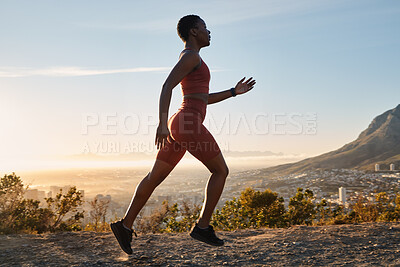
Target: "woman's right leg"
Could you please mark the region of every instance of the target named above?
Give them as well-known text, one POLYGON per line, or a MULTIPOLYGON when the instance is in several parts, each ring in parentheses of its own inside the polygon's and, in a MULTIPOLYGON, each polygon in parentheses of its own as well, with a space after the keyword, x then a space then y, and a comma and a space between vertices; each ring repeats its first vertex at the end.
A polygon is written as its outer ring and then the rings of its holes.
POLYGON ((208 181, 205 191, 205 198, 198 222, 198 226, 201 228, 205 228, 208 227, 214 210, 219 200, 223 190, 229 171, 221 152, 215 157, 208 161, 202 163, 211 171, 211 175, 208 181))
POLYGON ((137 216, 140 211, 146 203, 150 197, 156 187, 166 178, 176 165, 171 165, 161 160, 157 159, 150 173, 141 181, 137 187, 134 195, 127 211, 123 220, 123 224, 128 228, 132 228, 133 223, 137 216))

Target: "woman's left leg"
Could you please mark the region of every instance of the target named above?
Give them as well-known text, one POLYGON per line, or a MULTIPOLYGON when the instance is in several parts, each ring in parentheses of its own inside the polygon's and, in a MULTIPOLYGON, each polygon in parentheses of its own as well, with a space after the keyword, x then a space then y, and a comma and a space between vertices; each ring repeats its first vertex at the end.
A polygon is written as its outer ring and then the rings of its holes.
POLYGON ((150 173, 145 177, 142 180, 137 187, 129 207, 127 211, 123 220, 123 223, 126 227, 131 228, 133 223, 140 211, 146 203, 157 186, 163 182, 164 180, 174 168, 185 154, 186 150, 177 143, 171 139, 171 142, 167 142, 164 147, 159 150, 157 154, 156 160, 150 173))
POLYGON ((161 160, 157 159, 150 173, 140 182, 135 191, 133 198, 123 220, 123 224, 128 228, 132 228, 133 223, 139 213, 148 200, 155 189, 169 174, 173 169, 176 165, 171 165, 161 160))

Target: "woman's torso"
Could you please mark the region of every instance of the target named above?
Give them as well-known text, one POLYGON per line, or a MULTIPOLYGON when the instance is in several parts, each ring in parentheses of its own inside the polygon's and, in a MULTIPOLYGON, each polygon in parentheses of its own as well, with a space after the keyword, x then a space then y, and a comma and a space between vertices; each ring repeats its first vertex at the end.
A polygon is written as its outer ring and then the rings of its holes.
MULTIPOLYGON (((197 99, 202 100, 206 105, 208 102, 209 87, 210 77, 210 72, 208 67, 204 61, 200 57, 200 61, 198 66, 191 72, 183 78, 180 84, 182 90, 183 100, 192 98, 193 99, 197 99)), ((181 52, 183 52, 186 50, 192 50, 190 49, 186 49, 181 52)), ((195 51, 190 51, 193 52, 195 51)))

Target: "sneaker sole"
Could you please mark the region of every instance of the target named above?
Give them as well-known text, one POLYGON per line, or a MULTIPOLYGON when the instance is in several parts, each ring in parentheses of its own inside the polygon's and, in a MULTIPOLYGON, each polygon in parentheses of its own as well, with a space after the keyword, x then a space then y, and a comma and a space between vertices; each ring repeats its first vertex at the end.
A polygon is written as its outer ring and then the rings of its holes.
POLYGON ((192 232, 191 231, 190 236, 193 238, 197 240, 208 244, 214 246, 223 246, 224 244, 225 243, 219 244, 221 243, 215 243, 211 242, 208 240, 202 237, 202 236, 192 232))
POLYGON ((126 253, 130 255, 134 252, 132 251, 127 251, 123 246, 121 242, 119 237, 120 237, 118 233, 118 229, 117 231, 115 224, 111 224, 111 228, 113 233, 117 240, 122 250, 126 253))

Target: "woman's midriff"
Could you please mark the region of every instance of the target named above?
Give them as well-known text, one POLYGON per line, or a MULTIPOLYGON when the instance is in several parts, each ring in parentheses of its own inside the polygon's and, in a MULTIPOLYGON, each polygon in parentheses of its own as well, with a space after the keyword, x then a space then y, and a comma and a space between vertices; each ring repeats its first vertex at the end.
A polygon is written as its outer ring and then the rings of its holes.
MULTIPOLYGON (((182 104, 177 113, 183 112, 187 112, 198 113, 201 117, 201 121, 204 121, 205 115, 206 115, 207 103, 204 99, 195 97, 192 96, 194 95, 187 95, 185 96, 184 96, 182 104)), ((200 94, 199 94, 197 95, 202 95, 200 94)))
POLYGON ((190 98, 194 99, 198 99, 204 101, 207 105, 208 101, 208 94, 202 93, 194 93, 192 94, 187 94, 182 97, 185 99, 190 99, 190 98))

